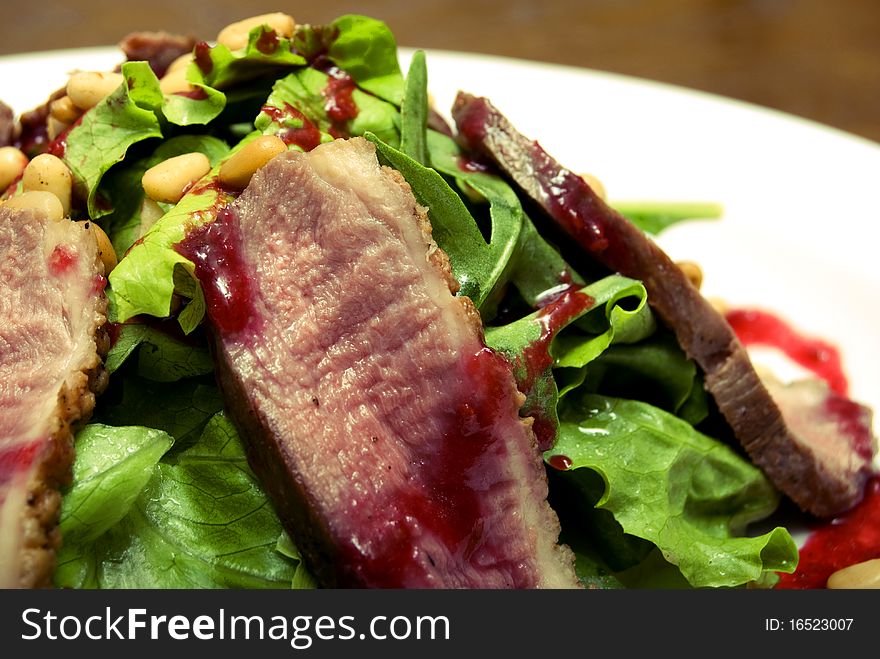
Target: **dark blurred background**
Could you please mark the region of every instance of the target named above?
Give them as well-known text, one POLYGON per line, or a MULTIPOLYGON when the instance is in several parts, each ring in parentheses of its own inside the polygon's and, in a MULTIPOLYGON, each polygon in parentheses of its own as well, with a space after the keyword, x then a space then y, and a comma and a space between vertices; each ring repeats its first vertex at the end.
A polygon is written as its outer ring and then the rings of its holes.
POLYGON ((790 112, 880 141, 880 0, 398 0, 295 2, 284 0, 97 0, 19 2, 15 7, 7 0, 0 30, 0 54, 72 47, 114 44, 130 30, 168 29, 212 40, 224 24, 255 14, 280 10, 293 15, 298 22, 321 23, 347 12, 365 13, 387 21, 401 45, 489 53, 599 69, 654 79, 718 93, 790 112))

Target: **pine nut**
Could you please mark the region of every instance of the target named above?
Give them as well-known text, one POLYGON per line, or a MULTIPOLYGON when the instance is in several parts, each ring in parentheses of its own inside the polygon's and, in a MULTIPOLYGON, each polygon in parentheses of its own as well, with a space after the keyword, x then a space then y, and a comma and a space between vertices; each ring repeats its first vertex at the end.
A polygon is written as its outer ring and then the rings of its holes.
POLYGON ((204 154, 197 152, 192 152, 168 159, 147 170, 142 179, 142 184, 147 196, 158 202, 177 203, 190 185, 207 174, 211 168, 210 162, 204 154))
POLYGON ((92 221, 88 220, 76 222, 82 227, 90 232, 94 238, 98 249, 98 255, 102 262, 104 267, 104 275, 108 275, 118 264, 118 260, 115 251, 109 238, 102 228, 92 221))
POLYGON ((171 95, 180 92, 189 92, 196 88, 186 79, 187 72, 187 68, 183 67, 174 71, 170 71, 160 80, 159 85, 162 92, 166 95, 171 95))
POLYGON ((185 53, 174 60, 167 68, 165 74, 166 76, 171 73, 181 69, 186 70, 189 64, 193 61, 193 57, 192 53, 185 53))
POLYGON ((17 148, 9 146, 4 147, 0 147, 0 193, 5 190, 21 175, 28 163, 27 156, 17 148))
POLYGON ((54 140, 62 133, 70 127, 71 125, 59 120, 55 117, 50 115, 47 120, 47 134, 50 140, 54 140))
POLYGON ((50 114, 59 121, 70 125, 78 119, 82 112, 78 107, 74 105, 70 97, 65 95, 60 98, 55 100, 50 103, 50 114))
POLYGON ((13 197, 8 200, 4 203, 4 207, 14 209, 24 210, 26 209, 35 210, 44 214, 51 220, 60 221, 65 217, 63 207, 60 201, 55 195, 50 192, 42 191, 29 191, 13 197))
POLYGON ((72 189, 72 179, 70 171, 66 164, 59 158, 50 154, 40 154, 30 161, 24 171, 22 179, 22 184, 24 192, 33 191, 45 191, 53 193, 62 204, 63 212, 65 216, 69 215, 70 209, 72 189))
POLYGON ((587 173, 582 173, 581 176, 583 179, 596 195, 603 200, 607 200, 607 192, 602 182, 594 175, 587 173))
POLYGON ((703 274, 699 265, 690 261, 681 261, 676 264, 694 287, 698 290, 700 289, 703 279, 703 274))
POLYGON ((264 166, 276 156, 286 151, 288 146, 278 137, 273 135, 259 137, 250 142, 221 165, 219 173, 219 179, 221 183, 232 188, 241 190, 247 186, 255 172, 264 166))
POLYGON ((879 558, 852 565, 837 571, 828 578, 827 585, 828 589, 880 589, 880 558, 879 558))
POLYGON ((267 25, 281 37, 288 38, 292 36, 295 28, 295 22, 292 17, 284 13, 276 12, 247 18, 227 26, 221 30, 216 39, 217 43, 224 45, 231 50, 237 50, 247 46, 249 32, 258 26, 267 25))
POLYGON ((82 110, 87 110, 95 106, 119 87, 123 82, 123 75, 113 72, 78 72, 71 75, 67 87, 67 93, 74 105, 82 110))

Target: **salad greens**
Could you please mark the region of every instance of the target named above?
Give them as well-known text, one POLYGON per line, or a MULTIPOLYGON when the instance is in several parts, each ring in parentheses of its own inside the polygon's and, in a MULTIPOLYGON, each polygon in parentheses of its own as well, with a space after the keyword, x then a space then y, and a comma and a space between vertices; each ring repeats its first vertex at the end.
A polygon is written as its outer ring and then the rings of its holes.
MULTIPOLYGON (((78 433, 73 485, 64 496, 62 530, 65 540, 55 577, 57 585, 79 587, 312 587, 316 585, 247 463, 240 438, 225 415, 201 325, 206 307, 192 264, 173 248, 191 228, 210 222, 236 195, 217 183, 220 165, 255 137, 315 129, 319 143, 357 134, 374 142, 380 162, 399 170, 429 213, 435 239, 449 256, 454 274, 483 317, 486 343, 507 357, 526 396, 523 411, 543 427, 552 503, 560 515, 564 539, 576 552, 578 573, 584 583, 606 587, 709 587, 771 584, 777 571, 793 571, 798 549, 784 528, 752 537, 747 525, 772 513, 779 497, 761 473, 728 446, 701 431, 713 415, 698 370, 655 319, 643 284, 625 277, 576 271, 536 226, 514 189, 432 124, 425 53, 415 52, 407 76, 400 71, 393 34, 381 21, 349 14, 326 26, 299 26, 291 39, 274 39, 267 26, 254 29, 242 50, 204 46, 186 72, 196 91, 189 95, 164 95, 147 63, 123 64, 124 83, 68 133, 66 157, 90 218, 102 225, 123 258, 110 276, 108 294, 117 335, 106 361, 112 384, 99 401, 92 423, 78 433), (139 181, 145 170, 166 158, 192 150, 207 154, 213 169, 175 205, 161 205, 162 216, 153 223, 139 181), (333 112, 325 90, 349 75, 357 114, 341 121, 333 112)), ((684 218, 718 216, 717 205, 619 205, 645 231, 654 233, 684 218)))

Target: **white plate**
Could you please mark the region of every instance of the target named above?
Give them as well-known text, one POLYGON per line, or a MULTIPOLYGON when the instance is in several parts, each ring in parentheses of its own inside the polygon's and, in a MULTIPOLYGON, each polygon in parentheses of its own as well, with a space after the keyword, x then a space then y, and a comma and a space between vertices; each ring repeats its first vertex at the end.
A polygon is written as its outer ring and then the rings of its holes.
MULTIPOLYGON (((681 224, 665 233, 660 241, 674 259, 696 260, 705 270, 704 292, 736 306, 760 307, 775 311, 809 334, 825 338, 841 348, 854 397, 880 410, 880 359, 875 336, 880 325, 880 268, 876 267, 880 237, 880 145, 797 117, 723 98, 648 81, 581 69, 462 53, 428 51, 429 86, 439 108, 449 108, 458 89, 489 97, 523 133, 539 140, 548 151, 572 169, 599 175, 613 199, 710 200, 722 203, 726 212, 722 221, 681 224)), ((105 48, 58 51, 0 58, 0 98, 20 112, 41 103, 50 92, 64 84, 68 71, 109 69, 122 59, 117 49, 105 48)), ((404 66, 411 52, 403 51, 404 66)))

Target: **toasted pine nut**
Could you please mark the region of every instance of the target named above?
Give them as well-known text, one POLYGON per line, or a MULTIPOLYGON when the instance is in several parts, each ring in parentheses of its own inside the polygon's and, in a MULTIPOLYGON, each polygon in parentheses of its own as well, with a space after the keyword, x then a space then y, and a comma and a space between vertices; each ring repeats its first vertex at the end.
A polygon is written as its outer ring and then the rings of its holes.
POLYGON ((698 291, 700 289, 703 279, 703 274, 699 265, 690 261, 681 261, 676 264, 691 283, 698 291))
POLYGON ((147 196, 158 202, 176 203, 180 200, 188 186, 207 174, 211 168, 208 158, 200 152, 192 152, 167 159, 146 171, 142 179, 142 184, 147 196))
POLYGON ((191 91, 195 88, 186 78, 187 72, 187 68, 183 67, 176 70, 168 72, 160 81, 159 85, 163 94, 170 95, 179 92, 186 92, 191 91))
POLYGON ((59 120, 55 116, 50 115, 47 120, 47 134, 50 140, 54 140, 56 138, 62 133, 71 125, 59 120))
POLYGON ((827 588, 832 589, 880 589, 880 558, 879 558, 852 565, 837 571, 828 578, 827 588))
POLYGON ((109 274, 118 264, 118 260, 114 249, 107 235, 102 228, 92 221, 88 220, 76 222, 92 234, 96 243, 99 257, 103 263, 105 275, 109 274))
POLYGON ((193 56, 191 52, 185 53, 174 60, 171 63, 166 70, 165 75, 181 69, 186 70, 188 66, 193 60, 193 56))
POLYGON ((28 164, 23 173, 22 184, 24 191, 47 191, 53 193, 62 204, 64 215, 69 215, 72 189, 72 179, 70 171, 66 164, 59 158, 53 155, 44 153, 37 156, 28 164))
POLYGON ((219 172, 219 179, 222 184, 237 189, 244 189, 249 183, 255 172, 264 166, 276 156, 288 150, 286 144, 278 137, 274 135, 264 135, 253 140, 223 163, 219 172))
POLYGON ((63 123, 71 124, 78 119, 82 112, 77 106, 75 106, 69 96, 65 95, 60 98, 55 100, 50 103, 50 114, 63 123))
POLYGON ((267 25, 281 37, 288 38, 292 36, 296 24, 292 17, 284 13, 276 12, 247 18, 227 26, 221 30, 216 39, 217 43, 227 46, 231 50, 236 50, 247 46, 249 31, 261 25, 267 25))
POLYGON ((583 173, 580 175, 597 196, 603 200, 607 200, 607 193, 605 188, 601 181, 594 175, 587 173, 583 173))
POLYGON ((28 163, 28 159, 26 155, 18 149, 10 146, 0 147, 0 193, 8 187, 21 175, 28 163))
POLYGON ((15 209, 30 209, 44 213, 50 220, 61 221, 65 216, 62 204, 58 198, 50 192, 44 191, 29 191, 13 197, 8 200, 4 203, 4 207, 15 209))
POLYGON ((87 110, 95 106, 119 87, 123 82, 123 75, 113 72, 78 72, 71 75, 67 85, 67 93, 74 105, 83 110, 87 110))

